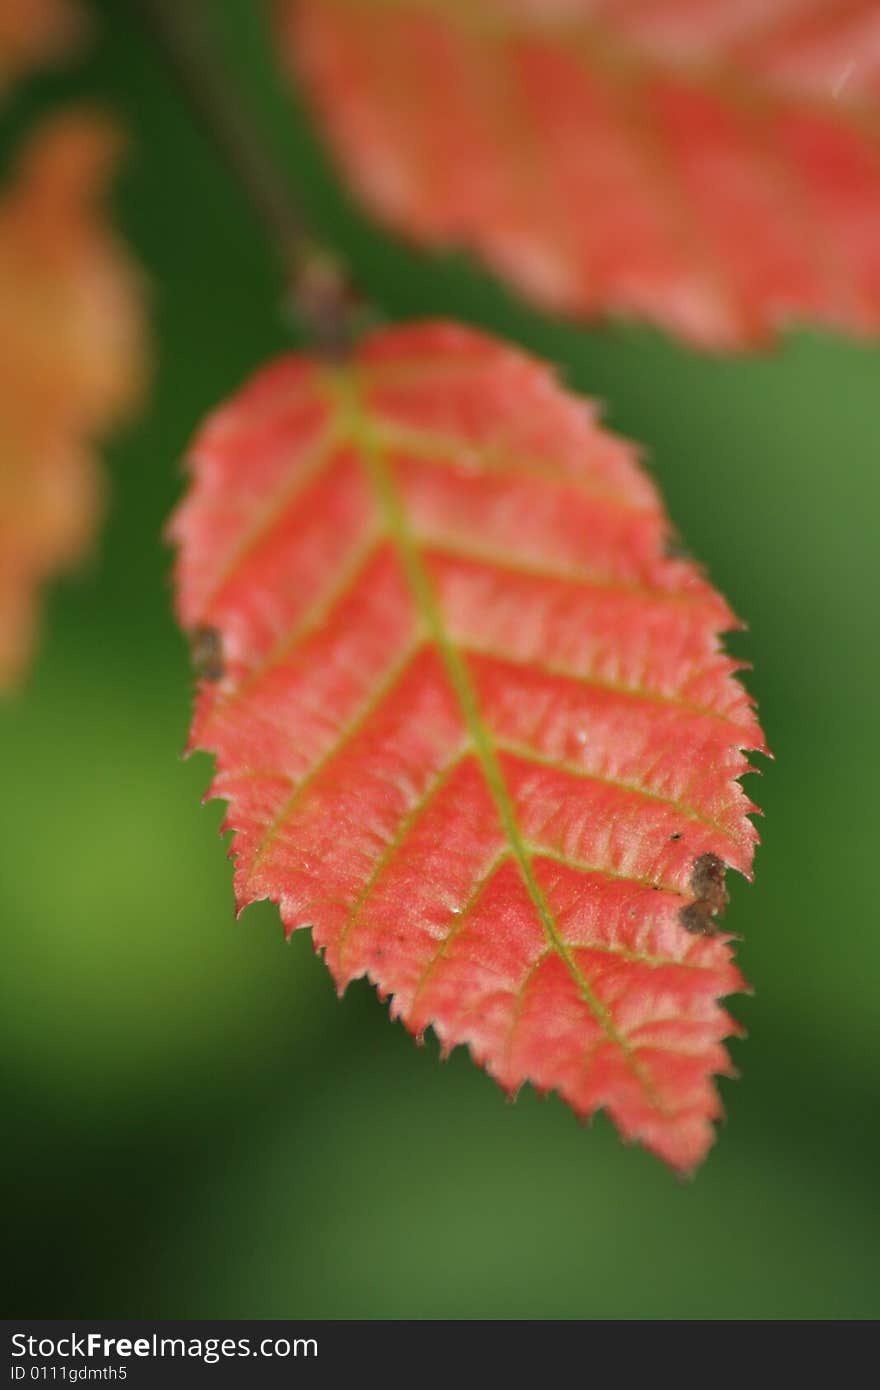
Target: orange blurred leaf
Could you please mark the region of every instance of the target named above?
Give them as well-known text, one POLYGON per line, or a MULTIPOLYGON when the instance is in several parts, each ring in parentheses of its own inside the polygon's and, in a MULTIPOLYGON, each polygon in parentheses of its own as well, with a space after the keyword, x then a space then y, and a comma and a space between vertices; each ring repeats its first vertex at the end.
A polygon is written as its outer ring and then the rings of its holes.
POLYGON ((10 685, 21 672, 32 642, 38 586, 44 578, 79 558, 91 537, 100 511, 101 481, 93 451, 96 438, 128 412, 140 395, 144 373, 140 279, 107 223, 102 195, 119 153, 120 135, 108 121, 91 115, 66 114, 43 127, 28 141, 12 184, 0 199, 0 297, 5 321, 0 342, 0 689, 10 685))
POLYGON ((31 68, 67 55, 85 28, 85 15, 74 0, 0 0, 0 96, 4 93, 16 78, 31 68))
POLYGON ((542 307, 586 318, 615 315, 645 319, 706 348, 729 349, 760 345, 791 321, 815 321, 860 334, 880 329, 880 5, 874 0, 553 0, 277 0, 283 47, 303 79, 351 181, 379 216, 424 244, 469 246, 542 307))

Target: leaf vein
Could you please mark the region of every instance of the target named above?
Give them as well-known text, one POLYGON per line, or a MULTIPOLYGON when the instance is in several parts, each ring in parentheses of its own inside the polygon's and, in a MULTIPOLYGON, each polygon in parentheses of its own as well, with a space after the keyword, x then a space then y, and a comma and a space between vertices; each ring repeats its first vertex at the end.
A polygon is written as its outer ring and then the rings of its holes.
POLYGON ((597 996, 561 934, 534 870, 529 848, 520 829, 513 804, 489 733, 483 722, 478 700, 464 658, 447 633, 444 617, 419 550, 419 542, 411 528, 391 466, 382 451, 350 373, 328 373, 328 387, 344 408, 353 441, 357 444, 403 566, 417 606, 440 655, 472 739, 510 848, 547 939, 562 959, 580 995, 610 1042, 619 1048, 633 1074, 654 1107, 663 1113, 666 1109, 650 1077, 634 1055, 625 1036, 618 1031, 610 1012, 597 996))

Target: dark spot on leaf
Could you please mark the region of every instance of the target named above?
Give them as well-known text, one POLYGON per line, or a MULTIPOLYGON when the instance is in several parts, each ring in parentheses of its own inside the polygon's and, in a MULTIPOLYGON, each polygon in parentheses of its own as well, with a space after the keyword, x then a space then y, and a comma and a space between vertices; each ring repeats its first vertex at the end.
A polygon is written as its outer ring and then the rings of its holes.
POLYGON ((695 859, 690 887, 696 901, 681 910, 679 915, 682 925, 692 933, 708 935, 717 930, 717 919, 722 916, 729 902, 729 896, 726 886, 726 866, 722 860, 712 853, 706 853, 695 859))
POLYGON ((702 854, 695 862, 691 885, 698 898, 711 901, 715 911, 723 911, 729 903, 729 895, 726 888, 726 865, 719 857, 711 853, 702 854))
POLYGON ((677 841, 683 838, 682 833, 680 832, 673 832, 670 836, 670 841, 677 841))
POLYGON ((663 538, 662 551, 665 559, 693 561, 692 555, 677 532, 671 531, 663 538))
POLYGON ((221 635, 217 629, 209 626, 199 626, 192 630, 190 637, 190 652, 194 671, 199 678, 214 682, 221 680, 224 674, 224 667, 221 635))

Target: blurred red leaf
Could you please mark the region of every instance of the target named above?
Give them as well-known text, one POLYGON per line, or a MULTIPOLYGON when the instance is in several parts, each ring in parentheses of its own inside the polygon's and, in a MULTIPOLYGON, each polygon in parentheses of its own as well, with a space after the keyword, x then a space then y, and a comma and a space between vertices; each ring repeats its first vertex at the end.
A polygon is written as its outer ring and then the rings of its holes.
POLYGON ((873 0, 546 0, 278 0, 283 47, 301 74, 351 180, 378 215, 423 243, 469 245, 531 298, 552 310, 585 317, 616 315, 646 319, 707 348, 728 349, 759 345, 792 321, 814 320, 859 334, 880 328, 880 4, 873 0))
POLYGON ((84 14, 74 0, 0 0, 0 95, 21 74, 32 67, 64 56, 79 37, 84 27, 84 14))
POLYGON ((287 931, 309 926, 339 987, 366 973, 414 1035, 433 1025, 445 1050, 462 1043, 508 1092, 528 1080, 541 1090, 556 1089, 582 1117, 606 1108, 621 1131, 685 1172, 705 1156, 720 1109, 711 1074, 730 1069, 721 1040, 736 1027, 716 1001, 741 986, 727 937, 713 932, 712 914, 725 903, 720 860, 749 876, 756 836, 739 778, 749 767, 742 750, 764 746, 752 708, 717 637, 736 620, 693 563, 668 555, 669 523, 630 446, 600 429, 593 406, 562 391, 549 368, 511 348, 458 326, 428 324, 377 333, 347 366, 291 355, 264 370, 206 424, 192 449, 192 486, 173 522, 179 614, 202 672, 190 745, 217 755, 213 795, 228 799, 238 909, 261 897, 278 901, 287 931))
POLYGON ((108 226, 101 198, 121 141, 114 127, 98 117, 69 113, 44 126, 27 144, 16 179, 0 200, 0 298, 5 316, 0 346, 0 689, 11 685, 20 674, 32 642, 38 584, 50 574, 76 560, 90 540, 100 509, 100 479, 92 449, 96 436, 123 416, 139 396, 143 373, 140 281, 108 226))

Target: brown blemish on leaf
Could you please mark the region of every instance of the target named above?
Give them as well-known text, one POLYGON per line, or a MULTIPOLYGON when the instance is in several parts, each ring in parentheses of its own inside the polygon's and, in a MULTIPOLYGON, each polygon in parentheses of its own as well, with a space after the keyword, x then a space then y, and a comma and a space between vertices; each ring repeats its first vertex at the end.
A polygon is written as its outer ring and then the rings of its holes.
POLYGON ((693 556, 681 537, 676 531, 671 530, 663 537, 662 548, 662 553, 665 559, 693 561, 693 556))
POLYGON ((690 886, 696 900, 680 911, 679 916, 682 924, 689 932, 711 936, 718 928, 717 919, 723 915, 729 902, 729 894, 726 887, 726 865, 719 857, 711 853, 705 853, 695 860, 690 886))
POLYGON ((220 681, 224 674, 224 667, 221 635, 217 629, 209 626, 198 626, 190 633, 190 654, 195 673, 200 678, 215 682, 220 681))

